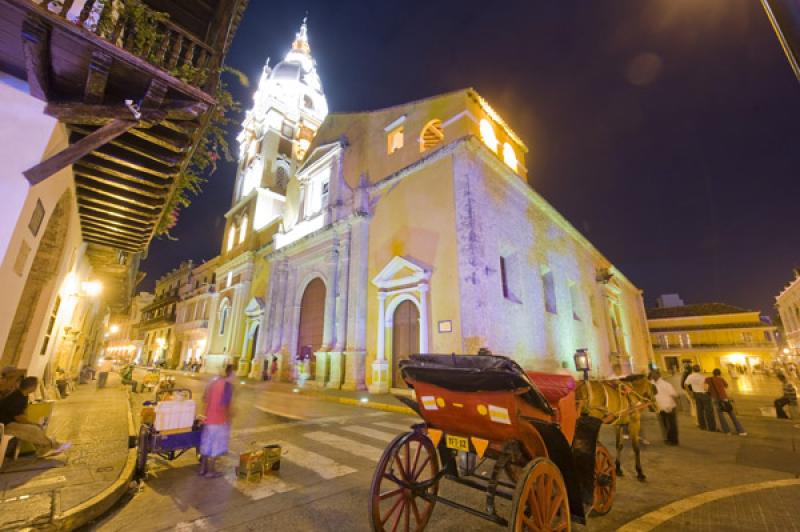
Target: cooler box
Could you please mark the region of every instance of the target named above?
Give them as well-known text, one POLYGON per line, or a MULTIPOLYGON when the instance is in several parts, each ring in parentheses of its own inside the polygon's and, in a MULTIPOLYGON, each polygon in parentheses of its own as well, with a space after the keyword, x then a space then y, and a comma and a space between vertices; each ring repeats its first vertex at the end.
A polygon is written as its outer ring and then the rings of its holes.
POLYGON ((196 404, 194 400, 190 399, 181 399, 179 400, 160 401, 155 407, 155 417, 154 426, 156 430, 160 432, 167 431, 175 432, 191 430, 194 423, 196 411, 196 404))

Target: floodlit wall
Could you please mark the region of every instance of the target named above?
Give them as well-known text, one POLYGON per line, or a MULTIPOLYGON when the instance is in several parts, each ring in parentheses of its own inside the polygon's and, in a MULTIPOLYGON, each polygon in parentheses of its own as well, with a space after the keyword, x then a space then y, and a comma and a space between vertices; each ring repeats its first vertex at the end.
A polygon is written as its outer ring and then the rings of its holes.
MULTIPOLYGON (((441 353, 462 352, 462 344, 459 314, 459 294, 453 180, 453 162, 449 156, 445 156, 400 178, 376 193, 374 214, 370 222, 367 284, 367 369, 377 359, 379 327, 384 327, 384 356, 392 368, 392 343, 391 312, 396 306, 398 298, 410 297, 417 307, 426 304, 428 351, 441 353), (421 295, 418 290, 386 295, 384 302, 386 312, 383 325, 379 321, 379 288, 372 282, 394 257, 401 257, 430 273, 427 293, 421 295), (439 321, 451 323, 451 331, 439 332, 439 321)), ((409 273, 402 270, 394 277, 401 278, 409 273)), ((367 383, 371 384, 372 378, 367 370, 367 383)))
MULTIPOLYGON (((84 257, 85 247, 82 243, 71 169, 65 168, 32 187, 21 172, 68 146, 67 130, 54 119, 43 114, 44 103, 30 96, 26 84, 0 74, 0 157, 3 161, 3 176, 0 180, 0 197, 4 198, 0 216, 0 284, 3 288, 3 303, 0 307, 0 343, 3 347, 2 365, 11 364, 27 368, 32 375, 43 376, 48 361, 66 348, 60 344, 64 326, 89 325, 97 310, 87 314, 89 303, 81 299, 80 284, 91 277, 91 269, 84 257), (58 312, 53 313, 56 297, 60 297, 58 312), (56 315, 51 327, 50 320, 52 313, 56 315)), ((86 343, 84 338, 76 338, 69 354, 73 355, 86 343)))
POLYGON ((612 266, 539 196, 474 138, 456 152, 454 173, 458 219, 461 308, 465 350, 474 352, 483 345, 496 353, 511 355, 525 368, 543 370, 574 369, 573 356, 577 348, 587 348, 593 357, 593 368, 596 375, 607 375, 614 358, 624 362, 630 355, 632 370, 645 370, 649 355, 646 323, 641 312, 641 297, 637 288, 618 275, 606 285, 596 282, 597 270, 612 266), (619 348, 614 346, 610 315, 612 304, 620 308, 619 348))

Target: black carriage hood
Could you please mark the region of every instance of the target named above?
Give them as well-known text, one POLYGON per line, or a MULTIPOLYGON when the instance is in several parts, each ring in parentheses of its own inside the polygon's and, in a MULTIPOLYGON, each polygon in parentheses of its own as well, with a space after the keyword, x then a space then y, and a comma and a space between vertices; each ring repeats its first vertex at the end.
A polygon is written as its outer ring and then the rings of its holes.
POLYGON ((455 391, 470 392, 493 391, 511 391, 523 388, 528 390, 520 396, 532 405, 550 415, 554 414, 552 407, 520 366, 513 360, 507 357, 498 355, 412 354, 409 359, 400 361, 399 366, 404 379, 409 378, 455 391))

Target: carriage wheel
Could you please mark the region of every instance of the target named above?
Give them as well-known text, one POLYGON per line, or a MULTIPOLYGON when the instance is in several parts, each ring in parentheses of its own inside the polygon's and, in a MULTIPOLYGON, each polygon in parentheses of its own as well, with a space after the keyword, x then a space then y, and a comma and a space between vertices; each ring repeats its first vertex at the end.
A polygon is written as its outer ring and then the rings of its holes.
POLYGON ((609 512, 613 505, 615 496, 616 478, 616 472, 614 462, 609 452, 605 446, 598 442, 596 448, 594 479, 592 510, 592 515, 604 515, 609 512))
POLYGON ((510 530, 517 532, 529 531, 534 532, 570 532, 570 514, 567 493, 563 478, 557 466, 547 458, 537 456, 522 470, 514 495, 509 526, 510 530))
POLYGON ((137 442, 137 451, 136 468, 135 473, 138 478, 143 478, 146 474, 146 467, 149 450, 149 428, 145 425, 141 425, 137 442))
POLYGON ((435 503, 422 498, 423 494, 436 495, 438 491, 438 480, 427 488, 419 485, 435 478, 439 471, 438 455, 432 441, 424 433, 410 432, 398 436, 388 446, 379 460, 371 485, 370 494, 370 521, 375 532, 420 531, 424 529, 431 515, 435 503))

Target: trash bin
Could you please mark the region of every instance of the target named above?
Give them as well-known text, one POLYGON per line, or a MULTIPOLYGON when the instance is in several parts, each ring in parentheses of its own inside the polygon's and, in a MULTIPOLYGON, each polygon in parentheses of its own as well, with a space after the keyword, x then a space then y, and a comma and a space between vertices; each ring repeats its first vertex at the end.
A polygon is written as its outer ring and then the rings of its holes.
POLYGON ((68 396, 67 385, 67 381, 65 380, 57 380, 56 383, 57 388, 59 393, 62 398, 64 398, 68 396))

